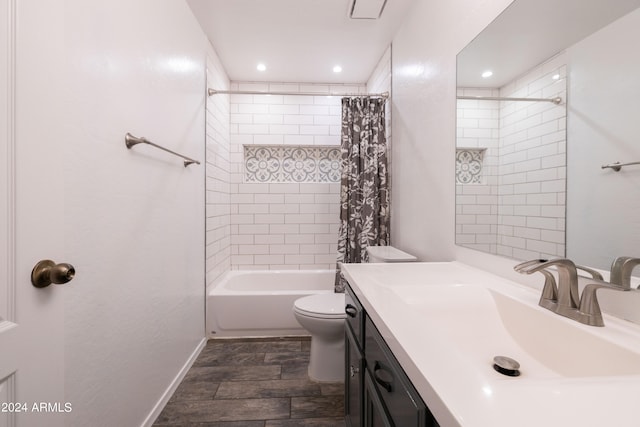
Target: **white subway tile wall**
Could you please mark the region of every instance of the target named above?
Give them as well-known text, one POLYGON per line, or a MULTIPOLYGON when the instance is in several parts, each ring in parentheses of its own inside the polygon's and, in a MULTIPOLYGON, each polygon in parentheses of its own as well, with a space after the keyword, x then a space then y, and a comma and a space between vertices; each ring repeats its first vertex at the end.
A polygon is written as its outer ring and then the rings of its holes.
MULTIPOLYGON (((206 106, 206 245, 205 253, 206 257, 206 285, 212 284, 231 268, 231 210, 230 177, 231 166, 230 159, 230 139, 229 128, 230 120, 228 95, 217 95, 207 97, 206 106)), ((230 84, 225 71, 215 51, 210 46, 207 56, 207 86, 222 90, 228 89, 230 84)))
MULTIPOLYGON (((472 248, 492 253, 497 253, 498 211, 498 160, 500 141, 500 101, 458 100, 457 105, 457 149, 484 150, 482 158, 482 178, 480 182, 464 184, 456 182, 456 242, 472 248)), ((498 89, 465 89, 458 89, 458 95, 495 97, 500 95, 498 89)))
MULTIPOLYGON (((458 104, 457 145, 467 147, 487 147, 483 168, 495 168, 493 173, 488 169, 485 184, 457 184, 456 237, 457 243, 505 256, 523 259, 564 256, 565 248, 564 242, 566 195, 566 106, 542 102, 531 102, 459 100, 458 104)), ((460 89, 458 94, 512 97, 566 97, 566 69, 563 55, 558 55, 500 89, 460 89)))
POLYGON ((280 145, 284 148, 307 146, 304 150, 313 150, 314 145, 323 149, 340 146, 341 96, 327 96, 333 92, 365 93, 365 85, 341 85, 286 83, 254 83, 232 82, 231 89, 319 93, 318 96, 294 95, 230 95, 230 120, 231 220, 231 269, 335 269, 337 249, 339 214, 339 183, 295 182, 272 182, 277 181, 292 181, 279 177, 266 177, 264 169, 246 170, 245 152, 255 154, 258 146, 275 153, 280 145))
MULTIPOLYGON (((207 268, 207 285, 214 282, 228 269, 323 269, 335 267, 339 222, 339 183, 262 183, 245 181, 244 146, 258 145, 283 146, 340 146, 341 102, 340 97, 325 95, 334 92, 365 93, 390 91, 391 73, 390 48, 383 56, 366 85, 287 83, 230 82, 215 52, 211 49, 208 55, 207 86, 218 89, 261 90, 316 93, 320 96, 276 95, 216 95, 207 98, 206 248, 207 268)), ((387 113, 388 137, 390 137, 390 112, 388 108, 387 113)))

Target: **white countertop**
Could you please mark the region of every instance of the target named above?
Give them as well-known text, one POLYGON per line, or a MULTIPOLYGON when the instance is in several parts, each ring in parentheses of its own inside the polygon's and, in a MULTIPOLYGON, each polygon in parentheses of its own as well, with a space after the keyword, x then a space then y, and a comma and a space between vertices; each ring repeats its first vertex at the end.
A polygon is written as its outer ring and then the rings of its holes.
MULTIPOLYGON (((639 400, 640 396, 640 365, 628 367, 633 374, 607 373, 609 368, 616 372, 616 353, 602 353, 600 370, 600 356, 587 351, 590 366, 579 366, 583 358, 571 353, 584 337, 610 342, 631 355, 626 366, 635 364, 633 357, 640 356, 640 326, 605 315, 605 328, 583 325, 555 314, 538 306, 539 291, 458 262, 443 263, 343 264, 342 270, 355 293, 416 388, 441 426, 487 427, 542 426, 640 426, 639 400), (554 346, 548 355, 571 371, 575 360, 575 373, 556 372, 542 361, 527 356, 532 349, 519 349, 512 342, 500 349, 503 342, 477 325, 487 323, 483 317, 473 321, 474 299, 491 299, 492 293, 500 293, 523 304, 522 316, 517 312, 510 314, 512 319, 542 319, 538 324, 523 324, 521 328, 540 328, 543 338, 546 330, 555 334, 554 346), (492 368, 492 358, 504 351, 519 354, 522 376, 506 378, 492 368), (441 285, 466 287, 465 300, 440 299, 435 303, 429 290, 441 285), (581 369, 591 372, 595 365, 596 375, 583 375, 581 369), (453 312, 465 314, 459 319, 451 316, 453 312), (468 328, 458 323, 467 322, 468 328), (533 313, 529 318, 525 311, 533 313)), ((487 317, 486 310, 478 315, 487 317)))

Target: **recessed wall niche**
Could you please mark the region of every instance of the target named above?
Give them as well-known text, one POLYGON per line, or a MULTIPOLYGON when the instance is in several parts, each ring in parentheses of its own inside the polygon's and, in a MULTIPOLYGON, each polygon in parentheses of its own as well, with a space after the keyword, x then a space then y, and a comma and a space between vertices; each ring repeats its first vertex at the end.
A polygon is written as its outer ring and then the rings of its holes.
POLYGON ((339 146, 326 146, 244 145, 244 154, 245 181, 252 183, 333 183, 340 182, 341 168, 341 152, 339 146))
POLYGON ((477 184, 482 183, 483 161, 483 159, 486 148, 456 148, 456 184, 477 184))

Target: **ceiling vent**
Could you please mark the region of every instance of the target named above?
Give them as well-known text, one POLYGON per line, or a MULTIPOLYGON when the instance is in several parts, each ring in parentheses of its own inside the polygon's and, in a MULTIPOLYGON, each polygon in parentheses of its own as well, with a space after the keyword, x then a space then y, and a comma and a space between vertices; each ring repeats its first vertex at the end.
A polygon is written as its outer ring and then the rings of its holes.
POLYGON ((349 16, 352 19, 378 19, 382 14, 384 10, 387 0, 352 0, 349 16))

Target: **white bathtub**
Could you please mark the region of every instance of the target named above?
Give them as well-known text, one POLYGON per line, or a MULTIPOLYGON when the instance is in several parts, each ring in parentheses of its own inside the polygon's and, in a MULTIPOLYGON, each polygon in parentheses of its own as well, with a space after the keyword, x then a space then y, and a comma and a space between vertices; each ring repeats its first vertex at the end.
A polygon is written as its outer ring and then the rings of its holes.
POLYGON ((206 312, 207 334, 211 337, 276 336, 293 335, 308 335, 305 329, 300 326, 292 312, 293 304, 296 299, 313 294, 334 292, 335 270, 276 270, 242 271, 235 270, 227 273, 219 283, 208 291, 206 312))

